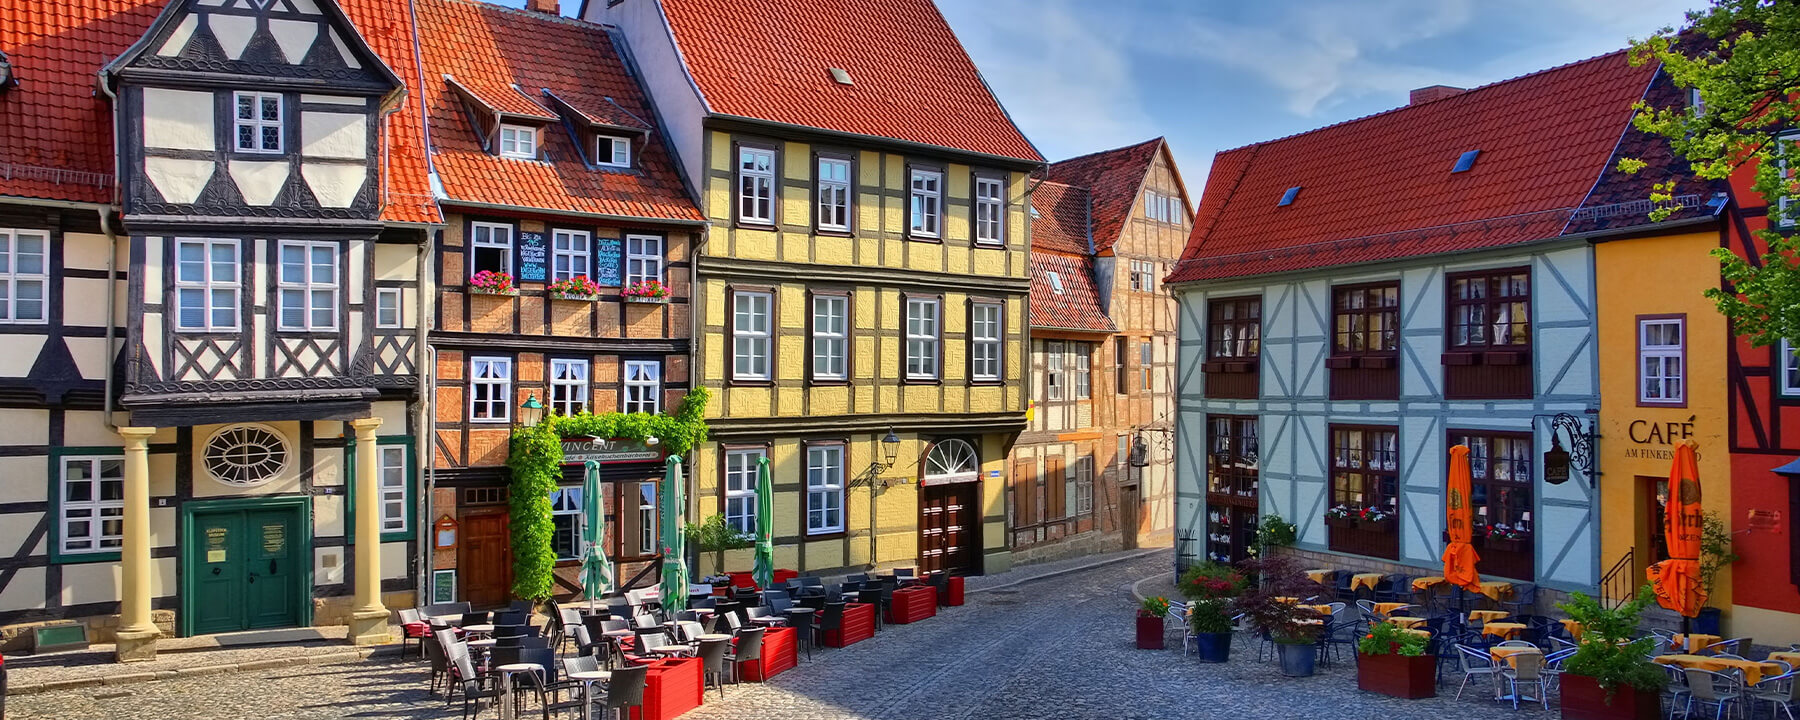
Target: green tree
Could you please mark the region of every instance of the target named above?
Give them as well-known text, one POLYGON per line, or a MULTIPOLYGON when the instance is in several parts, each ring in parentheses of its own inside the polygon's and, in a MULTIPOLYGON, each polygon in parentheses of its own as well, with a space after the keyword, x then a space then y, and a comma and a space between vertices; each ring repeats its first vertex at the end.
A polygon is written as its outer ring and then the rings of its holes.
MULTIPOLYGON (((1769 203, 1771 227, 1785 210, 1790 218, 1800 211, 1800 203, 1783 203, 1796 194, 1795 180, 1786 173, 1783 159, 1793 152, 1793 141, 1781 138, 1800 114, 1800 3, 1759 0, 1713 0, 1708 8, 1688 12, 1683 28, 1666 28, 1631 45, 1633 62, 1658 62, 1677 86, 1698 91, 1700 106, 1652 107, 1640 101, 1633 122, 1638 129, 1667 139, 1676 154, 1688 160, 1698 178, 1725 180, 1744 167, 1754 168, 1754 191, 1769 203)), ((1800 243, 1777 232, 1761 231, 1756 234, 1768 249, 1756 264, 1721 247, 1713 252, 1722 264, 1722 274, 1735 294, 1712 288, 1707 294, 1740 334, 1760 347, 1800 336, 1800 243)), ((1673 196, 1674 180, 1657 184, 1650 199, 1665 202, 1673 196)), ((1632 173, 1645 167, 1640 159, 1622 158, 1619 169, 1632 173)), ((1673 211, 1666 206, 1652 213, 1652 220, 1664 219, 1673 211)))

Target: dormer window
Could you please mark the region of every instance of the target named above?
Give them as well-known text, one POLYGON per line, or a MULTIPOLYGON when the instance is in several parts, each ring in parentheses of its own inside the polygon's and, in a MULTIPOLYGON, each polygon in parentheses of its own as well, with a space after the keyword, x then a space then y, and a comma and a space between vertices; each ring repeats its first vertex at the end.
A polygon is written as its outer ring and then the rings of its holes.
POLYGON ((1065 292, 1061 277, 1058 272, 1051 271, 1046 273, 1047 280, 1048 280, 1054 295, 1061 295, 1065 292))
POLYGON ((239 92, 235 94, 235 149, 239 152, 266 154, 277 154, 283 151, 283 119, 282 96, 276 93, 239 92))
POLYGON ((595 160, 597 165, 609 167, 628 168, 632 167, 632 143, 628 138, 609 136, 597 136, 595 160))
POLYGON ((500 129, 500 155, 504 157, 533 160, 537 159, 537 132, 535 128, 519 125, 501 124, 500 129))

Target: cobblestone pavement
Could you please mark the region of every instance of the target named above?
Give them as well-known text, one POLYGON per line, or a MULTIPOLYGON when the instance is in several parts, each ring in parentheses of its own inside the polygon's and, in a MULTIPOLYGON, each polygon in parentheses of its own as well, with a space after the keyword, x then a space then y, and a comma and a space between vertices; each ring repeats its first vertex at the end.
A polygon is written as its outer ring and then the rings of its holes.
MULTIPOLYGON (((1471 687, 1462 699, 1398 700, 1357 692, 1349 658, 1310 678, 1284 679, 1272 662, 1256 662, 1255 645, 1241 638, 1228 665, 1209 665, 1181 656, 1179 634, 1171 630, 1168 651, 1133 650, 1131 582, 1167 571, 1167 552, 970 596, 969 604, 918 624, 886 627, 873 639, 845 649, 816 650, 813 660, 766 683, 729 686, 723 701, 712 691, 704 705, 683 720, 770 718, 805 720, 1097 718, 1380 718, 1384 720, 1489 717, 1499 714, 1536 720, 1553 716, 1535 708, 1514 714, 1490 701, 1491 686, 1471 687)), ((10 717, 82 720, 89 718, 430 718, 459 716, 425 694, 423 670, 418 662, 375 662, 304 666, 11 698, 10 717)))

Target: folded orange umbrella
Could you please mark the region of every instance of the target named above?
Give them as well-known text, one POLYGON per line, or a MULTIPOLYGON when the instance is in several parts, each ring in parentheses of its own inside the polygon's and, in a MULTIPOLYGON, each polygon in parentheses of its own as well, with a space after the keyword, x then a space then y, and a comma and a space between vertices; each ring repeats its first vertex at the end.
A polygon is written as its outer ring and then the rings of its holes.
POLYGON ((1669 477, 1669 491, 1665 506, 1665 541, 1671 558, 1648 567, 1647 574, 1660 605, 1687 617, 1695 617, 1707 599, 1707 594, 1701 584, 1698 561, 1701 550, 1701 539, 1704 516, 1701 504, 1701 492, 1693 440, 1688 440, 1677 446, 1669 477))
POLYGON ((1475 567, 1480 557, 1472 546, 1472 508, 1468 505, 1472 482, 1468 446, 1456 445, 1451 448, 1446 505, 1449 542, 1442 556, 1444 564, 1443 577, 1451 584, 1472 591, 1479 591, 1480 579, 1475 567))

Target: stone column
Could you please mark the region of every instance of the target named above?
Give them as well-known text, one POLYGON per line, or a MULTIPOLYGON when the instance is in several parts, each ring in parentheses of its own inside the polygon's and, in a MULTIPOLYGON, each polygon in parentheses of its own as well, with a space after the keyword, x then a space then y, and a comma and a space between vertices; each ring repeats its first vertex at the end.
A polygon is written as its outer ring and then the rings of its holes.
POLYGON ((363 418, 349 422, 356 433, 354 503, 357 510, 355 520, 355 556, 354 599, 348 633, 354 645, 383 644, 391 641, 388 622, 389 612, 381 601, 379 464, 376 431, 383 421, 378 418, 363 418))
POLYGON ((151 577, 153 572, 149 520, 149 485, 148 440, 157 430, 146 427, 121 427, 116 429, 125 441, 123 496, 123 534, 121 554, 122 578, 120 626, 116 634, 116 659, 122 662, 153 660, 156 655, 156 640, 162 634, 152 620, 152 602, 151 577))

